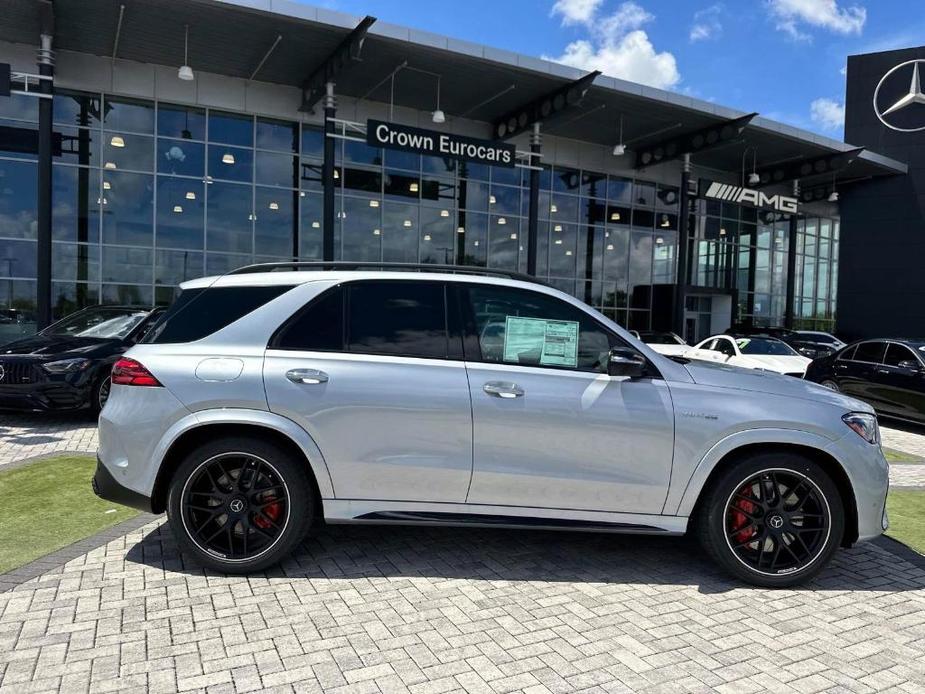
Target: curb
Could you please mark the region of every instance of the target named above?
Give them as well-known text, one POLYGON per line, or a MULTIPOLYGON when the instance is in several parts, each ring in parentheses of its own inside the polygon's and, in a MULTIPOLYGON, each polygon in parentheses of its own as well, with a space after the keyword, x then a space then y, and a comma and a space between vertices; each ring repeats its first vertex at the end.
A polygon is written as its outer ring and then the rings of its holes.
POLYGON ((76 450, 67 449, 40 454, 16 460, 12 462, 0 464, 0 473, 5 471, 17 469, 38 461, 50 458, 65 456, 84 456, 92 458, 96 457, 96 451, 76 450))

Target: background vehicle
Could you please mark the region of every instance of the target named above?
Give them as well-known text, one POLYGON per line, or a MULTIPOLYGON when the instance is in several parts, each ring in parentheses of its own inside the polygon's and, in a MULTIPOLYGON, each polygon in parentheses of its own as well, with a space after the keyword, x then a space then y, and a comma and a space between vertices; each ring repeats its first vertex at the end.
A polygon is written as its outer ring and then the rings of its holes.
POLYGON ((655 351, 666 356, 683 356, 691 347, 679 336, 672 332, 644 331, 639 334, 639 338, 648 345, 655 351))
POLYGON ((94 306, 75 312, 34 335, 11 342, 0 347, 0 408, 25 410, 78 409, 87 407, 99 411, 108 397, 110 386, 109 372, 116 359, 141 336, 163 310, 112 306, 94 306))
POLYGON ((764 336, 745 336, 735 337, 728 335, 716 335, 703 341, 684 353, 687 358, 718 362, 740 367, 765 370, 802 378, 811 360, 799 354, 792 348, 781 340, 764 336))
POLYGON ((838 546, 879 535, 885 527, 886 463, 880 450, 876 418, 869 406, 814 384, 705 362, 681 364, 664 357, 585 304, 557 290, 487 270, 431 266, 420 272, 358 272, 347 262, 325 272, 261 271, 292 264, 261 266, 182 284, 183 291, 163 319, 112 368, 112 394, 101 414, 99 461, 93 485, 102 497, 161 513, 165 508, 180 547, 201 563, 228 572, 256 571, 286 556, 317 517, 329 523, 409 523, 478 525, 667 534, 697 533, 709 555, 737 577, 765 586, 793 585, 818 573, 838 546))
POLYGON ((816 360, 808 367, 806 378, 832 389, 861 399, 873 406, 878 413, 925 425, 925 340, 915 340, 883 339, 855 343, 826 358, 816 360))
POLYGON ((801 355, 811 359, 827 356, 846 344, 829 334, 819 331, 797 331, 781 327, 774 327, 737 326, 725 332, 731 335, 741 337, 771 337, 785 342, 801 355))

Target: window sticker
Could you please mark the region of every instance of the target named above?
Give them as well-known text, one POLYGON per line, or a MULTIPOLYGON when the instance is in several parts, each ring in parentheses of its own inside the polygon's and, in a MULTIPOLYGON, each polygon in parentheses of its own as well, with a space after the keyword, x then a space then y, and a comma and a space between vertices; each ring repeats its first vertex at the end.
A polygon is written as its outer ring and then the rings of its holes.
POLYGON ((579 322, 506 316, 503 361, 524 364, 534 364, 556 366, 577 367, 579 322))

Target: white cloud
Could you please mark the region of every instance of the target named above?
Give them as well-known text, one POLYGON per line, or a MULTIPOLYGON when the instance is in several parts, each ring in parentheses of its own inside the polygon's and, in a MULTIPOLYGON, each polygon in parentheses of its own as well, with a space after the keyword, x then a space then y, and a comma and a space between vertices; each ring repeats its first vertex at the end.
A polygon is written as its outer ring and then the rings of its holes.
POLYGON ((825 130, 835 130, 843 127, 845 116, 845 106, 841 103, 829 98, 816 98, 810 105, 810 117, 812 121, 820 126, 825 130))
POLYGON ((861 33, 866 21, 866 10, 863 6, 855 5, 841 7, 836 0, 767 0, 770 11, 776 22, 776 27, 798 40, 810 40, 811 36, 801 29, 799 25, 803 24, 845 35, 861 33))
POLYGON ((563 24, 567 25, 588 23, 596 13, 603 0, 557 0, 553 6, 551 11, 551 15, 561 15, 563 24))
MULTIPOLYGON (((608 75, 660 88, 671 88, 681 81, 675 58, 670 52, 657 52, 648 35, 641 27, 646 23, 654 20, 654 16, 634 2, 628 1, 621 4, 613 14, 602 17, 597 14, 597 3, 586 19, 582 20, 589 32, 589 38, 577 40, 567 45, 562 54, 556 57, 542 57, 584 70, 599 70, 608 75)), ((555 9, 561 4, 577 4, 579 0, 559 0, 553 10, 563 14, 563 23, 568 23, 564 11, 555 9)))
POLYGON ((698 11, 694 14, 694 22, 691 27, 689 37, 691 42, 716 39, 722 34, 722 25, 720 18, 723 8, 722 4, 715 4, 698 11))

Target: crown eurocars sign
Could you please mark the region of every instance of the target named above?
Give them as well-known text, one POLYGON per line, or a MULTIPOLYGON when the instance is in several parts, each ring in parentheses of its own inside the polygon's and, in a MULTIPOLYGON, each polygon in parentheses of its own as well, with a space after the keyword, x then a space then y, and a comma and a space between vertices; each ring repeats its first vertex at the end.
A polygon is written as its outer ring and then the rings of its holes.
POLYGON ((798 211, 799 200, 795 197, 778 194, 768 195, 762 191, 718 182, 701 178, 699 187, 703 196, 728 202, 764 209, 773 210, 784 213, 794 213, 798 211))
POLYGON ((514 167, 516 163, 515 145, 506 143, 480 139, 370 119, 367 123, 367 144, 373 147, 408 151, 427 155, 451 158, 504 167, 514 167))

